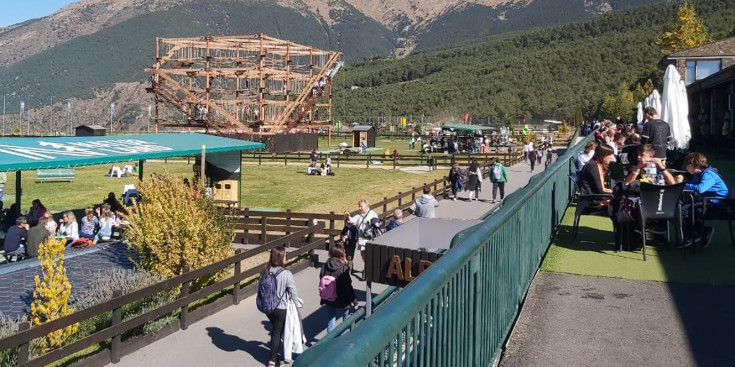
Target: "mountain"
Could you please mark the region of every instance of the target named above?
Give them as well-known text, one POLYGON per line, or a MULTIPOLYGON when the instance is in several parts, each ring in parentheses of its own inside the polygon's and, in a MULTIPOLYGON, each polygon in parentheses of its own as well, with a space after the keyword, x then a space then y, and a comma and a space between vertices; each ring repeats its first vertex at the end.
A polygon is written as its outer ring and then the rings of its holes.
POLYGON ((7 113, 17 113, 20 101, 25 101, 28 110, 45 106, 52 96, 57 103, 55 111, 63 116, 61 102, 71 97, 86 98, 99 97, 97 108, 115 100, 120 83, 137 83, 147 80, 143 69, 152 64, 155 37, 187 37, 191 36, 262 33, 325 49, 343 51, 348 64, 363 60, 409 54, 413 51, 504 32, 568 23, 621 9, 663 1, 659 0, 482 0, 280 0, 273 1, 248 0, 85 0, 72 4, 48 17, 0 29, 0 62, 6 61, 0 68, 0 94, 9 95, 7 113))

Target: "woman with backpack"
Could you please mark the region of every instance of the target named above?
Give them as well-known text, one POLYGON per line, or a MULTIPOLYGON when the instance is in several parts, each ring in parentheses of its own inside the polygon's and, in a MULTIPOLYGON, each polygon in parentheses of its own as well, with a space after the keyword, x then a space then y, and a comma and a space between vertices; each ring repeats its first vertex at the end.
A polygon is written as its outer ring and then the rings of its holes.
POLYGON ((341 316, 343 320, 349 319, 351 312, 350 306, 357 306, 357 301, 350 274, 350 268, 347 262, 345 250, 343 246, 339 244, 335 244, 329 251, 330 257, 321 269, 320 274, 319 290, 321 299, 320 304, 326 306, 330 318, 327 324, 327 332, 331 332, 335 327, 337 318, 341 316))
POLYGON ((273 367, 277 365, 278 355, 287 315, 287 305, 290 300, 297 300, 298 296, 294 280, 293 275, 289 270, 285 269, 286 251, 284 247, 278 247, 271 249, 269 262, 265 266, 260 275, 257 304, 259 309, 265 313, 272 325, 271 338, 271 351, 268 366, 273 367))

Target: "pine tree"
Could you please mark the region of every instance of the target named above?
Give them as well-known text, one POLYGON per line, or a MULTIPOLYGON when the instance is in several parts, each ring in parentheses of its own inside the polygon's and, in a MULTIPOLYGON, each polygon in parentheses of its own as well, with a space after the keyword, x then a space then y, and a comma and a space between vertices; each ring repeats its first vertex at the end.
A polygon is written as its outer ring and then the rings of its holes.
POLYGON ((699 46, 709 42, 710 37, 706 28, 703 23, 697 16, 694 6, 685 1, 679 6, 676 21, 671 25, 670 29, 664 32, 658 39, 658 44, 665 55, 674 52, 699 46))
MULTIPOLYGON (((65 240, 50 238, 39 247, 39 259, 43 280, 36 275, 34 279, 35 285, 33 293, 33 301, 31 305, 31 319, 32 325, 40 325, 73 313, 73 309, 68 307, 68 301, 72 287, 67 276, 64 261, 65 240)), ((77 332, 79 324, 74 324, 52 332, 39 340, 39 347, 45 350, 61 347, 68 338, 77 332)))

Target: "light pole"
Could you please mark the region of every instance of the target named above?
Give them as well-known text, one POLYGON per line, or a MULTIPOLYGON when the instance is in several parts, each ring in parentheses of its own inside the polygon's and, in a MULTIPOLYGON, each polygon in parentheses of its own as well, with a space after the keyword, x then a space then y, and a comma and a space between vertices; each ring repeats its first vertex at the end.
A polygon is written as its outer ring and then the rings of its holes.
POLYGON ((4 94, 3 97, 3 107, 2 126, 2 136, 5 136, 5 122, 6 98, 7 94, 4 94))
POLYGON ((68 131, 67 135, 71 136, 72 130, 71 116, 72 112, 72 106, 71 102, 68 102, 67 105, 67 115, 68 127, 68 131))
POLYGON ((25 106, 25 104, 22 100, 20 103, 20 109, 19 120, 20 118, 19 127, 20 133, 22 136, 22 123, 25 106))
POLYGON ((113 118, 115 111, 115 103, 111 103, 110 106, 110 132, 114 131, 113 130, 113 118))
POLYGON ((49 134, 53 134, 54 127, 53 120, 53 96, 51 96, 51 104, 50 121, 49 134))

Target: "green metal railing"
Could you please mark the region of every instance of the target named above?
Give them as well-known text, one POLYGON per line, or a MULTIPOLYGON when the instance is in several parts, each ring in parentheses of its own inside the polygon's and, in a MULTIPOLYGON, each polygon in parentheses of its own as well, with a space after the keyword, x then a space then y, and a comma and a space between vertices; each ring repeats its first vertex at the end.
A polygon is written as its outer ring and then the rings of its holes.
POLYGON ((569 202, 571 190, 568 175, 573 168, 576 155, 591 137, 587 137, 570 149, 544 172, 532 178, 527 186, 507 197, 501 209, 471 231, 460 232, 452 241, 452 247, 446 254, 407 287, 382 304, 380 309, 347 334, 321 342, 307 351, 295 361, 294 367, 332 365, 351 366, 490 366, 498 356, 519 311, 519 307, 548 248, 569 202))

